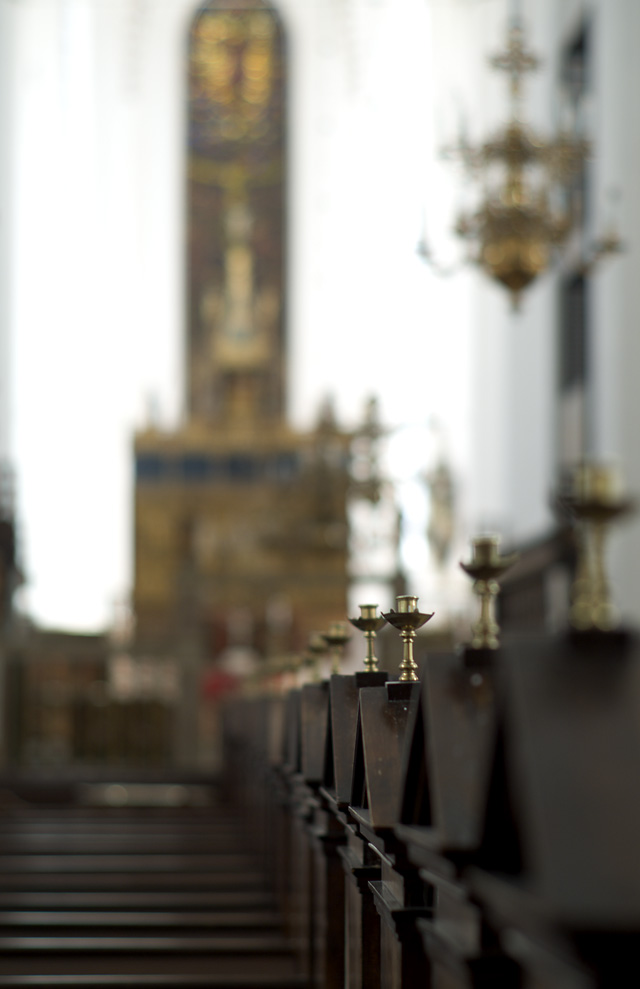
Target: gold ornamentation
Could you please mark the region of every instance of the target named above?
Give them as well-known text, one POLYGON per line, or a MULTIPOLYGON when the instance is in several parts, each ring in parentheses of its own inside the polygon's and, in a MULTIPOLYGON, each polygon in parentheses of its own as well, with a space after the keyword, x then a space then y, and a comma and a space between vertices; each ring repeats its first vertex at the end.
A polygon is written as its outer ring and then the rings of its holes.
POLYGON ((312 631, 309 636, 307 648, 304 658, 304 665, 310 667, 312 672, 312 680, 317 683, 321 680, 319 664, 321 659, 327 653, 327 646, 323 634, 318 631, 312 631))
POLYGON ((575 578, 573 583, 570 616, 571 625, 579 631, 591 630, 610 631, 619 624, 619 612, 610 599, 610 590, 605 564, 605 540, 611 522, 631 512, 634 507, 633 501, 623 495, 622 482, 619 472, 611 466, 600 463, 584 463, 575 468, 572 491, 558 500, 578 521, 578 555, 575 578))
MULTIPOLYGON (((510 31, 506 50, 490 59, 493 68, 506 72, 510 78, 510 117, 505 127, 496 136, 475 148, 464 140, 444 153, 459 158, 471 176, 479 181, 487 191, 477 209, 459 214, 455 229, 458 235, 470 243, 468 259, 482 268, 487 275, 505 286, 510 293, 514 308, 518 308, 522 291, 549 267, 555 249, 565 241, 576 219, 571 203, 563 205, 565 184, 582 166, 590 151, 589 142, 562 131, 550 140, 544 139, 522 121, 522 76, 538 67, 538 59, 525 47, 522 29, 515 25, 510 31)), ((600 257, 620 249, 620 242, 616 234, 610 234, 596 246, 592 259, 585 261, 585 269, 591 268, 600 257)), ((429 261, 430 255, 426 247, 421 245, 421 253, 429 261)))
POLYGON ((253 188, 275 186, 283 180, 283 167, 278 161, 252 164, 250 169, 245 163, 236 161, 230 162, 219 162, 192 153, 188 162, 189 179, 203 185, 217 186, 229 192, 231 199, 241 198, 249 187, 253 188))
POLYGON ((367 650, 364 664, 366 672, 379 672, 378 660, 374 652, 374 642, 377 631, 385 625, 385 618, 378 614, 377 608, 377 604, 364 604, 359 606, 361 613, 360 618, 352 618, 348 619, 351 624, 358 629, 363 632, 366 640, 367 650))
POLYGON ((473 628, 471 645, 473 649, 498 649, 500 629, 495 617, 495 599, 499 591, 498 579, 516 562, 518 555, 514 554, 503 557, 499 554, 499 536, 489 535, 472 539, 472 560, 467 563, 460 562, 461 568, 474 580, 473 589, 480 599, 481 605, 480 616, 473 628))
POLYGON ((345 622, 333 622, 327 632, 322 633, 322 637, 329 648, 332 659, 331 673, 335 675, 340 673, 341 664, 344 654, 344 649, 346 644, 350 637, 345 622))
POLYGON ((275 73, 273 43, 276 25, 270 15, 264 12, 205 12, 197 22, 194 32, 194 43, 192 59, 193 70, 202 92, 215 112, 216 124, 221 136, 229 140, 240 140, 261 136, 264 130, 264 116, 272 94, 275 73))
POLYGON ((399 678, 401 682, 418 682, 417 674, 418 666, 414 659, 413 646, 417 630, 432 618, 434 613, 420 613, 417 606, 418 597, 411 595, 401 595, 396 598, 398 610, 383 614, 384 619, 400 631, 403 644, 403 658, 400 668, 401 674, 399 678))

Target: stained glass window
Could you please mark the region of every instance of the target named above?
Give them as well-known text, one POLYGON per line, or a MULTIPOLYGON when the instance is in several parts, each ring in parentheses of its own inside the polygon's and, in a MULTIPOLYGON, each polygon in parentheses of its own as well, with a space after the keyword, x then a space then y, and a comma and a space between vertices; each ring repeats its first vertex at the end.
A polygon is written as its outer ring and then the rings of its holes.
POLYGON ((259 0, 211 0, 196 13, 189 35, 188 184, 188 390, 190 413, 214 419, 238 402, 253 403, 257 416, 281 415, 283 400, 284 299, 285 113, 285 50, 282 26, 273 8, 259 0))

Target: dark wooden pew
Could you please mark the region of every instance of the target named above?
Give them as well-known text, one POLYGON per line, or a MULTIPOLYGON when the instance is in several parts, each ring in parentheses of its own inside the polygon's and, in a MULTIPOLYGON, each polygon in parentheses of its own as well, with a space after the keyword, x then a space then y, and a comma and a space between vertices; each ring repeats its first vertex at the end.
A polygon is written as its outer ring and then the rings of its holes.
POLYGON ((477 855, 482 835, 482 825, 496 738, 496 651, 467 648, 458 652, 428 656, 423 667, 420 697, 409 734, 405 760, 402 805, 395 833, 424 887, 424 895, 431 905, 431 915, 417 919, 416 926, 422 938, 429 969, 429 983, 433 988, 470 989, 474 986, 496 985, 504 989, 519 986, 519 971, 501 950, 496 935, 487 926, 480 908, 470 897, 464 871, 477 855))
POLYGON ((56 987, 60 989, 129 989, 144 987, 148 989, 179 989, 183 987, 196 986, 211 989, 303 989, 306 984, 299 976, 286 976, 265 974, 244 976, 229 976, 189 974, 122 975, 105 973, 98 975, 56 975, 58 974, 0 976, 0 987, 7 989, 20 989, 31 986, 46 987, 56 987))
POLYGON ((247 834, 250 829, 225 806, 177 812, 173 809, 41 807, 13 807, 1 818, 0 842, 0 985, 27 985, 32 978, 57 979, 56 985, 99 985, 109 975, 114 985, 194 984, 259 988, 263 986, 299 987, 304 984, 298 973, 295 951, 284 933, 273 893, 247 834))
POLYGON ((467 876, 472 893, 498 933, 505 953, 517 963, 526 984, 575 989, 640 984, 640 856, 637 849, 640 830, 640 789, 637 782, 640 757, 640 641, 624 631, 606 633, 594 631, 528 639, 503 651, 497 713, 497 741, 492 758, 490 788, 477 863, 467 876))
POLYGON ((379 979, 379 919, 368 888, 368 882, 380 878, 380 869, 378 859, 361 840, 348 812, 352 792, 354 761, 360 690, 372 686, 382 686, 388 678, 388 673, 362 671, 350 676, 331 676, 330 688, 329 726, 323 785, 320 790, 328 812, 343 829, 344 839, 336 848, 342 867, 344 887, 343 916, 333 909, 335 936, 344 939, 344 969, 342 983, 352 989, 373 986, 379 979), (365 938, 366 950, 360 949, 365 938))
POLYGON ((142 986, 151 989, 177 989, 194 986, 211 989, 304 989, 305 983, 297 976, 290 977, 286 976, 266 974, 243 976, 219 976, 207 974, 154 974, 123 975, 106 973, 98 975, 57 975, 57 974, 0 976, 0 987, 7 989, 26 989, 31 986, 44 987, 55 987, 59 989, 116 989, 137 989, 142 986))
MULTIPOLYGON (((367 856, 371 853, 379 859, 380 879, 368 882, 368 889, 380 918, 380 988, 415 987, 424 985, 426 965, 415 923, 418 917, 429 915, 430 907, 414 869, 405 867, 402 851, 393 830, 399 819, 405 740, 408 725, 419 696, 419 684, 388 682, 384 686, 367 688, 360 691, 351 799, 349 813, 357 829, 357 835, 367 846, 367 856)), ((371 933, 363 929, 360 952, 368 951, 371 933)))

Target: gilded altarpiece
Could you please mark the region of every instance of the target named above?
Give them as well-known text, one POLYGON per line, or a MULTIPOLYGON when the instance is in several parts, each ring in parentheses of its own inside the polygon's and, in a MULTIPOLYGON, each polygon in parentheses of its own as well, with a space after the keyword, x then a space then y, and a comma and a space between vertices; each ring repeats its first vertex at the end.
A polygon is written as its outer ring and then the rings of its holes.
POLYGON ((326 417, 312 433, 292 430, 285 417, 285 239, 286 173, 285 134, 286 52, 282 25, 272 8, 258 0, 219 0, 200 7, 189 31, 188 96, 186 423, 171 433, 150 426, 136 434, 135 571, 134 604, 138 650, 156 655, 165 650, 191 657, 194 665, 218 660, 230 646, 249 647, 258 657, 302 648, 310 632, 344 616, 346 608, 350 437, 326 417))

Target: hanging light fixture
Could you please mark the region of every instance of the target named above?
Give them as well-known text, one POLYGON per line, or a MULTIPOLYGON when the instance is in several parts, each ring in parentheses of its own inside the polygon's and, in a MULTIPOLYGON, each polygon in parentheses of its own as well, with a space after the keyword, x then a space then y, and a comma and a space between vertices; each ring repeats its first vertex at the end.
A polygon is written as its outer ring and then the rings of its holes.
MULTIPOLYGON (((525 47, 522 29, 517 21, 510 28, 506 49, 489 60, 493 67, 509 75, 510 112, 508 122, 495 136, 475 148, 464 139, 444 154, 459 159, 470 175, 485 191, 478 207, 458 214, 455 231, 470 244, 467 260, 479 265, 487 275, 501 284, 509 291, 514 308, 518 308, 522 292, 550 266, 555 251, 568 237, 576 218, 567 187, 570 180, 583 166, 590 151, 589 142, 561 131, 552 140, 545 140, 523 121, 522 104, 523 76, 537 69, 540 60, 525 47)), ((619 248, 618 238, 614 234, 600 242, 586 267, 590 267, 596 258, 619 248)), ((422 254, 430 261, 429 253, 423 245, 422 254)))

